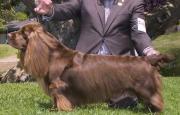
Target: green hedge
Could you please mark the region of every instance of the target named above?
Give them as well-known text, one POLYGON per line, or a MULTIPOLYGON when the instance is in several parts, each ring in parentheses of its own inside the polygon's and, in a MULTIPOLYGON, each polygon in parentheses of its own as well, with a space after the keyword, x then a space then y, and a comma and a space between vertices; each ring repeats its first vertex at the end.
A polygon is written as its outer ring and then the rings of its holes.
POLYGON ((16 19, 20 21, 26 20, 28 18, 27 14, 26 14, 22 12, 17 12, 16 15, 16 19))

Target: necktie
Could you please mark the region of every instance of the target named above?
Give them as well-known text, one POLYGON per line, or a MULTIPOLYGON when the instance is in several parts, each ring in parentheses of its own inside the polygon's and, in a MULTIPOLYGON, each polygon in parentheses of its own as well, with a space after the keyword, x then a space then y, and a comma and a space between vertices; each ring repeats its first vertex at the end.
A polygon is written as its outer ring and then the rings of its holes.
POLYGON ((103 0, 104 7, 107 8, 111 8, 113 4, 114 0, 103 0))
POLYGON ((104 0, 103 2, 105 9, 105 24, 107 21, 107 19, 110 13, 110 10, 113 4, 113 1, 115 0, 104 0))

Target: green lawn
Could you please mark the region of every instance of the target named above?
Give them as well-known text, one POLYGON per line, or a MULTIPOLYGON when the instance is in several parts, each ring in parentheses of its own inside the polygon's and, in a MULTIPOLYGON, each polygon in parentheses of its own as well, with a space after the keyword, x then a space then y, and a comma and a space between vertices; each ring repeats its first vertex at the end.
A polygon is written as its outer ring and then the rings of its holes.
MULTIPOLYGON (((153 114, 143 108, 145 107, 140 104, 136 107, 133 109, 112 109, 108 108, 106 104, 101 104, 91 105, 84 107, 79 107, 74 110, 75 111, 69 112, 65 112, 49 111, 52 106, 51 102, 49 97, 46 96, 38 86, 36 83, 25 83, 13 84, 8 83, 6 84, 1 84, 0 87, 0 115, 51 115, 56 115, 60 114, 67 115, 108 115, 143 115, 148 114, 146 115, 151 115, 153 114)), ((180 84, 179 86, 180 81, 180 77, 164 77, 163 79, 164 87, 164 91, 165 108, 163 113, 160 114, 165 115, 180 115, 180 109, 179 111, 180 105, 180 84)))
POLYGON ((17 51, 15 48, 13 48, 10 46, 6 44, 0 44, 0 58, 7 57, 7 56, 16 55, 17 51))

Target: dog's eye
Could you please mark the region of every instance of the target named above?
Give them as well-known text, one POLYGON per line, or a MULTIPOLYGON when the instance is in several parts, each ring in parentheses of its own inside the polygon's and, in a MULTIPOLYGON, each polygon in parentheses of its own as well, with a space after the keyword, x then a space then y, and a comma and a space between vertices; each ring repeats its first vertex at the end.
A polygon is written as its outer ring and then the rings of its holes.
POLYGON ((28 39, 26 35, 24 34, 22 35, 24 39, 28 39))
POLYGON ((24 31, 20 31, 22 32, 20 34, 24 37, 22 38, 27 39, 27 36, 24 31))

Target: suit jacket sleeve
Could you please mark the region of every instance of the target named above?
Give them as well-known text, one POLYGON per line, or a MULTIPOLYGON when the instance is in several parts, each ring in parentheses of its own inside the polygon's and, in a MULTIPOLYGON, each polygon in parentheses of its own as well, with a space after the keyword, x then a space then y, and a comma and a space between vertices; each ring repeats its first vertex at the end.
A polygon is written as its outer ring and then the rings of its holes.
POLYGON ((80 12, 81 4, 81 0, 70 0, 67 2, 62 3, 64 4, 54 4, 54 13, 53 20, 64 21, 70 19, 77 18, 77 17, 80 12))
POLYGON ((134 0, 134 5, 131 18, 130 23, 131 21, 131 39, 133 40, 134 44, 135 47, 139 55, 143 55, 143 50, 146 48, 151 46, 151 40, 147 33, 146 32, 145 22, 144 9, 144 1, 142 0, 134 0))

